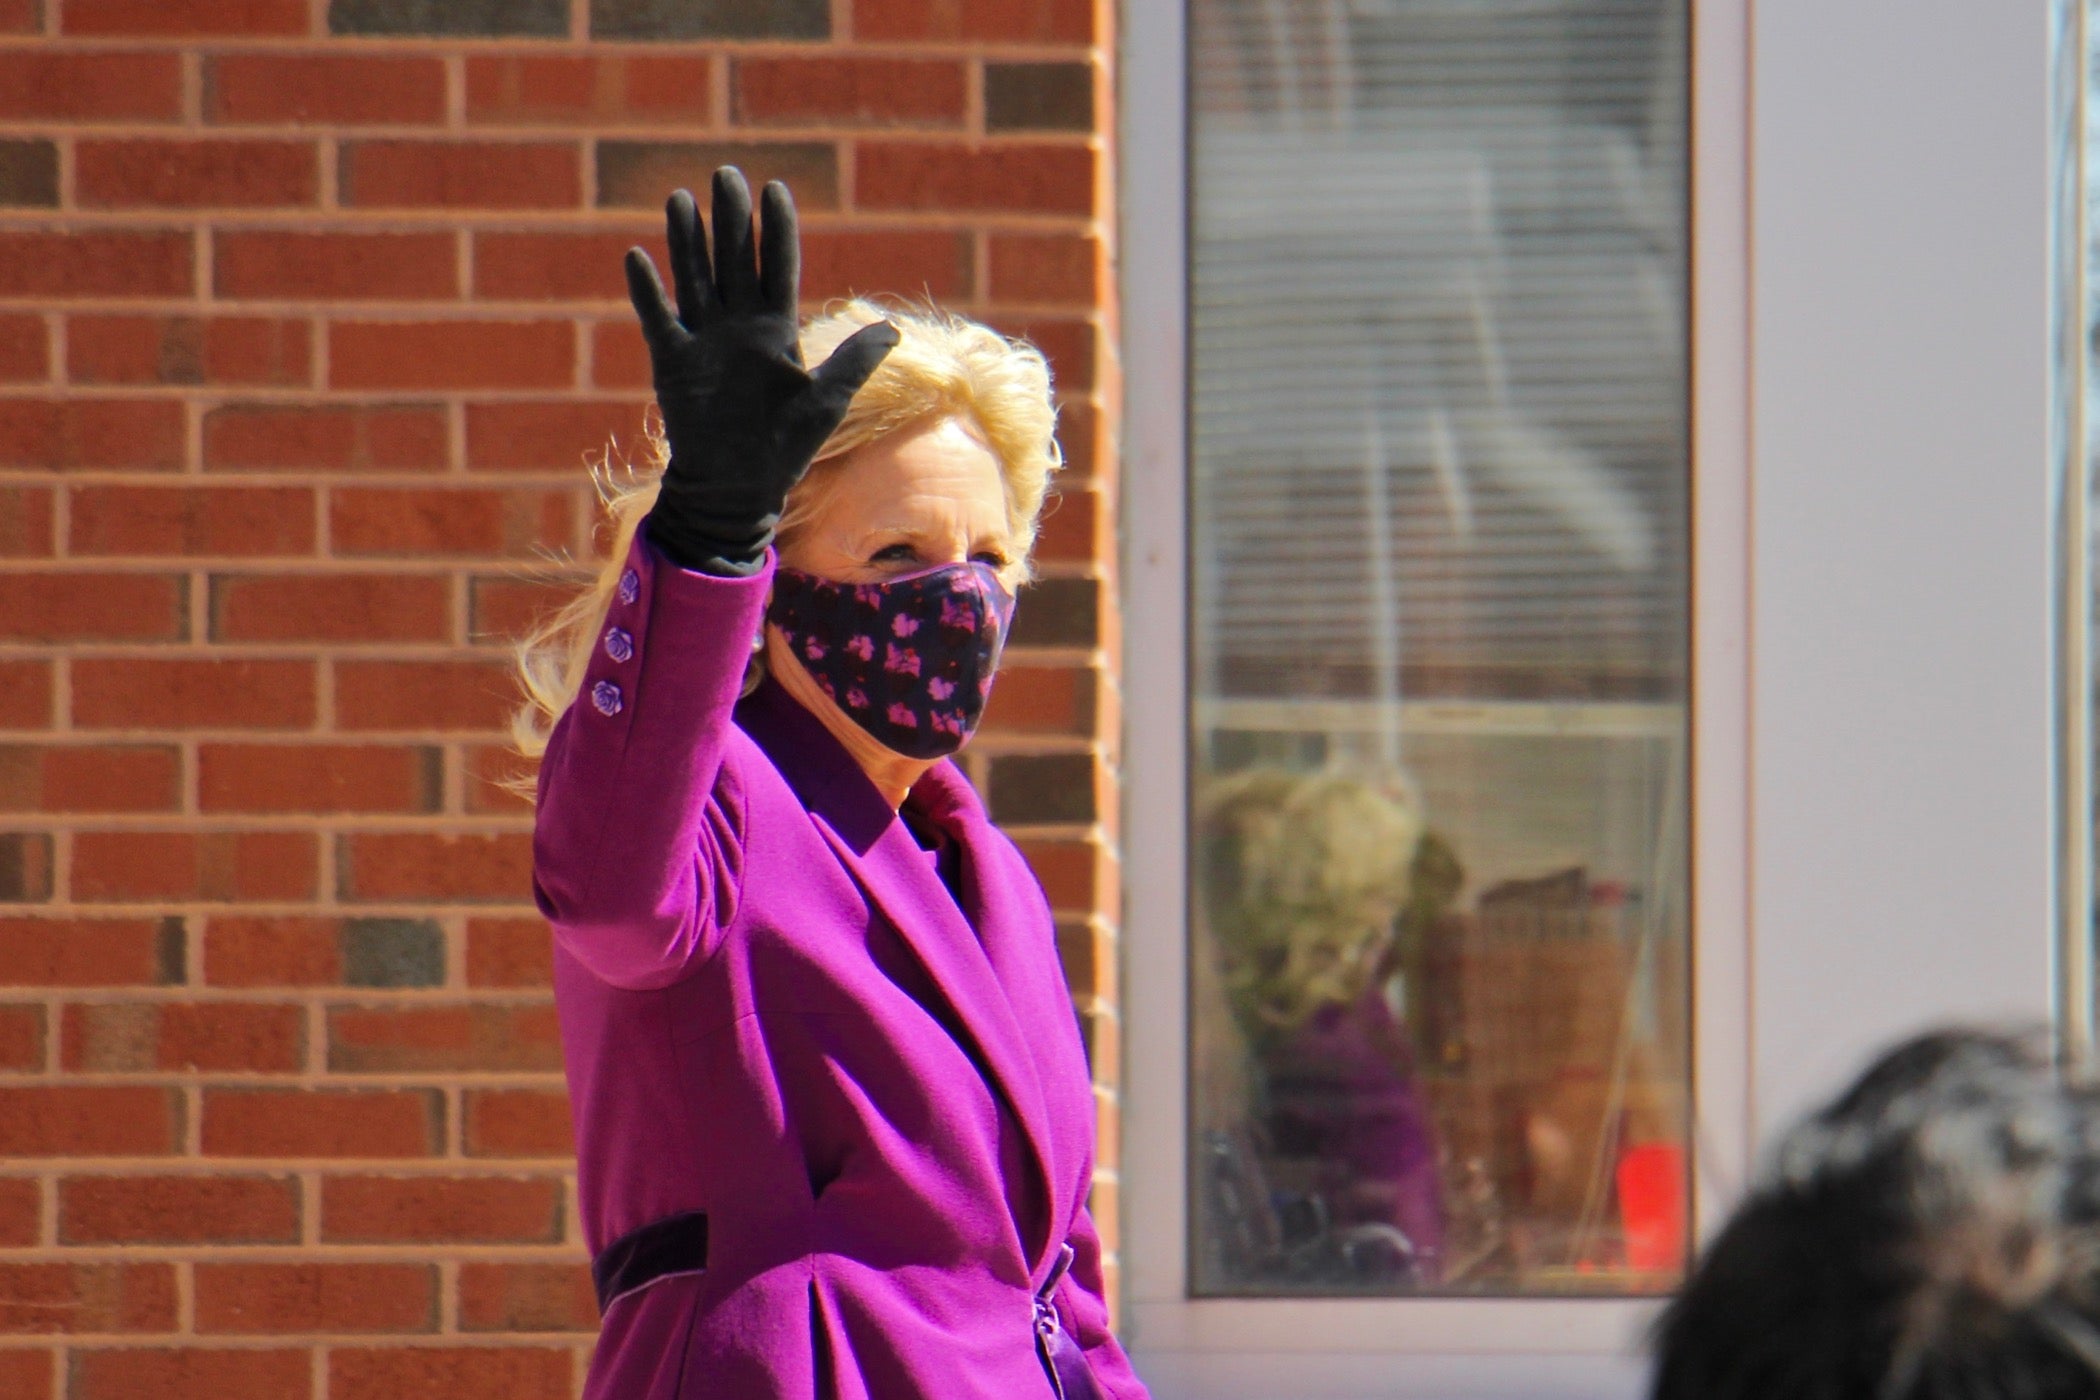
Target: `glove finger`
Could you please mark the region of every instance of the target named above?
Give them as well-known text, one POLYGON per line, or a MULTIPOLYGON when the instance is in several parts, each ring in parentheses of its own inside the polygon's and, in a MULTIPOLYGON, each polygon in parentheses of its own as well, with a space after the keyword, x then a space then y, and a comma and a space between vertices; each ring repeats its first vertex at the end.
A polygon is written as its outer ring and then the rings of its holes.
POLYGON ((900 340, 901 335, 896 325, 883 321, 866 326, 843 342, 811 376, 820 394, 832 407, 841 412, 900 340))
POLYGON ((799 238, 797 212, 791 194, 786 185, 778 181, 769 181, 764 187, 761 198, 760 268, 761 294, 765 309, 777 315, 792 318, 796 316, 799 291, 799 238))
POLYGON ((752 207, 749 189, 739 169, 726 165, 715 172, 713 186, 713 230, 715 261, 715 288, 723 306, 733 313, 748 314, 757 309, 758 294, 756 256, 752 235, 752 207))
POLYGON ((681 331, 677 316, 668 300, 657 270, 648 252, 636 246, 626 254, 624 265, 631 299, 645 336, 652 346, 667 346, 676 343, 681 331))
POLYGON ((689 191, 681 188, 673 192, 666 205, 667 238, 679 315, 688 328, 696 327, 714 301, 714 290, 709 272, 706 231, 701 225, 695 203, 689 191))

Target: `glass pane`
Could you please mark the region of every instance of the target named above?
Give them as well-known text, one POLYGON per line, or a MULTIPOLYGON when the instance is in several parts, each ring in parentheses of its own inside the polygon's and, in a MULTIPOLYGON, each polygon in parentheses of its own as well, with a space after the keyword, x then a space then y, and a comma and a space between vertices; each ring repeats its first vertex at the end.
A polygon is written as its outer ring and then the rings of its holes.
POLYGON ((1192 0, 1192 946, 1191 1261, 1195 1292, 1230 1295, 1648 1293, 1674 1284, 1687 1246, 1687 821, 1686 0, 1192 0))
POLYGON ((2100 788, 2093 780, 2094 677, 2092 671, 2095 575, 2089 530, 2097 515, 2090 506, 2097 479, 2092 467, 2100 440, 2091 436, 2100 420, 2094 401, 2100 390, 2100 308, 2091 271, 2100 249, 2092 240, 2093 202, 2100 191, 2088 165, 2100 152, 2100 105, 2090 98, 2100 79, 2100 55, 2092 47, 2091 15, 2100 0, 2052 0, 2056 66, 2052 86, 2054 338, 2051 385, 2058 584, 2055 630, 2058 672, 2057 700, 2060 1032, 2076 1054, 2093 1054, 2095 1023, 2095 861, 2093 803, 2100 788))

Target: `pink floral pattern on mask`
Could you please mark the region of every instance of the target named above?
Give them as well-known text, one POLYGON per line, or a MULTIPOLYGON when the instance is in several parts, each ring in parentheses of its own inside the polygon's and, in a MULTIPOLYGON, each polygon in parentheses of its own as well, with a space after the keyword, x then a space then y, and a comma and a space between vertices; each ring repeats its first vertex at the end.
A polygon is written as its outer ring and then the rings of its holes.
POLYGON ((974 561, 945 566, 875 584, 845 585, 785 567, 777 570, 768 617, 826 696, 886 747, 915 758, 935 758, 959 749, 979 723, 1011 620, 1014 600, 991 567, 974 561))

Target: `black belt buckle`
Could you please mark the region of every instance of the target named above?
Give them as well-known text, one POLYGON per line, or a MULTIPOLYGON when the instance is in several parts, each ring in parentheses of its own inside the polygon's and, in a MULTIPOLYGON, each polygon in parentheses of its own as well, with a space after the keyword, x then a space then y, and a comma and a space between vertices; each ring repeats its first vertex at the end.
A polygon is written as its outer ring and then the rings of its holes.
POLYGON ((708 1261, 708 1213, 696 1211, 678 1214, 640 1227, 610 1244, 593 1259, 592 1271, 601 1317, 616 1299, 668 1276, 705 1271, 708 1261))

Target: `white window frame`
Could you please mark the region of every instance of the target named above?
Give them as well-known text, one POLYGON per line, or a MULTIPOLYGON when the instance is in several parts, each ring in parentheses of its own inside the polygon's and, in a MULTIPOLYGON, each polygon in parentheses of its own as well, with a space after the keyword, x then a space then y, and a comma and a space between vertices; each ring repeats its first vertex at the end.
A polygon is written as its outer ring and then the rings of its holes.
MULTIPOLYGON (((1707 1236, 1750 1173, 1758 1143, 1894 1035, 1931 1021, 1977 1017, 2045 1024, 2056 1009, 2058 785, 2053 718, 2057 546, 2049 482, 2049 8, 1982 0, 1694 0, 1691 49, 1693 871, 1696 1220, 1707 1236), (1960 309, 1960 337, 1931 333, 1950 305, 1960 309)), ((1133 0, 1122 7, 1121 179, 1125 373, 1126 1005, 1122 1260, 1125 1334, 1159 1400, 1551 1400, 1637 1395, 1653 1300, 1191 1300, 1186 1289, 1187 209, 1184 4, 1133 0)))

